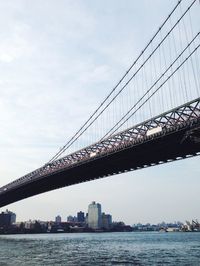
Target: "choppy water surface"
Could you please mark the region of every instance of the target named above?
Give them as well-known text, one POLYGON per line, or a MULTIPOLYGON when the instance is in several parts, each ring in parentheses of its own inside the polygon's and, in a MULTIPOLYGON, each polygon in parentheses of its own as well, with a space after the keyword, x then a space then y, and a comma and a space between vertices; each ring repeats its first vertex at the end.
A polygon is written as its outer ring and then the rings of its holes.
POLYGON ((132 232, 128 233, 117 233, 71 234, 16 235, 4 236, 0 236, 0 266, 13 265, 100 265, 186 265, 200 265, 200 233, 160 233, 156 232, 150 233, 139 233, 132 232))

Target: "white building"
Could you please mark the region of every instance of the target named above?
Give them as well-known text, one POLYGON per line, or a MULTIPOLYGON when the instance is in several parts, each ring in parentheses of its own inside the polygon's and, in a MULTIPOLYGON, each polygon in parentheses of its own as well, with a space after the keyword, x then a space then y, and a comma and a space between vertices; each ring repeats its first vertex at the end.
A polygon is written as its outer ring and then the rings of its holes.
POLYGON ((100 229, 102 226, 102 220, 101 209, 101 205, 98 203, 92 202, 88 207, 88 227, 94 229, 100 229))
POLYGON ((24 224, 24 228, 27 229, 34 229, 35 221, 34 221, 28 220, 30 221, 25 221, 24 224))

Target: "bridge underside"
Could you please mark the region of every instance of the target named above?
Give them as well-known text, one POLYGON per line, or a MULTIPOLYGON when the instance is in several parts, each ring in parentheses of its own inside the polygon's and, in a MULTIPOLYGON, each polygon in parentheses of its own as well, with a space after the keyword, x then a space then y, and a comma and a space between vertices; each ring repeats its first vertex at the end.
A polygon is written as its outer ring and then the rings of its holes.
POLYGON ((113 151, 113 153, 106 154, 75 165, 70 168, 60 170, 54 173, 48 174, 42 177, 8 191, 6 191, 0 195, 0 207, 4 206, 9 204, 29 197, 38 194, 66 186, 69 186, 75 184, 124 172, 135 170, 142 168, 177 160, 199 155, 200 151, 200 122, 199 119, 187 125, 180 125, 169 129, 165 132, 161 134, 159 133, 152 136, 146 137, 139 143, 129 146, 117 151, 113 151))

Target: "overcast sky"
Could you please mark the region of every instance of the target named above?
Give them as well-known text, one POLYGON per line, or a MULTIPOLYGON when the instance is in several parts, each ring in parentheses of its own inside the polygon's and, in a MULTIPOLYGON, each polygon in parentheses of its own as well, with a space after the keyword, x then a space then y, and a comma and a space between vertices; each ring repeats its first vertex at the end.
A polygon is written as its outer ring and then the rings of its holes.
MULTIPOLYGON (((166 1, 160 0, 142 0, 138 1, 128 0, 87 0, 81 1, 57 0, 0 0, 0 100, 0 187, 5 184, 41 166, 58 151, 81 125, 109 92, 113 86, 121 77, 155 32, 176 4, 177 0, 166 1)), ((114 176, 64 188, 29 198, 7 206, 11 211, 16 212, 18 221, 31 219, 52 220, 59 214, 65 221, 68 215, 76 215, 77 211, 81 210, 86 212, 88 205, 91 201, 96 201, 102 204, 102 210, 107 213, 111 213, 115 221, 122 220, 130 224, 141 222, 182 221, 200 218, 199 208, 200 202, 199 192, 200 182, 200 157, 185 160, 114 176)))

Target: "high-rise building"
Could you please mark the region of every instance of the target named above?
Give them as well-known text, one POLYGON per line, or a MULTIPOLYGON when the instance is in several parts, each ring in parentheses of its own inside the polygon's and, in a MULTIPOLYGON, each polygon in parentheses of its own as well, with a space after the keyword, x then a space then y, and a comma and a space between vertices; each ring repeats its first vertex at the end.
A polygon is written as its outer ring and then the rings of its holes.
POLYGON ((16 214, 10 211, 6 210, 6 211, 1 213, 0 216, 0 227, 7 227, 11 225, 16 222, 16 214))
POLYGON ((75 216, 74 216, 69 215, 67 218, 67 222, 74 223, 78 222, 77 221, 77 217, 75 216))
POLYGON ((112 225, 112 216, 109 214, 102 213, 102 228, 106 229, 110 229, 112 225))
POLYGON ((88 213, 86 213, 85 220, 85 224, 88 225, 88 213))
POLYGON ((77 221, 79 222, 83 222, 81 223, 85 222, 85 217, 84 212, 81 211, 77 213, 77 221))
POLYGON ((102 222, 101 209, 101 205, 99 203, 95 203, 95 201, 91 203, 88 207, 88 227, 94 229, 100 229, 102 226, 102 222))
POLYGON ((9 212, 11 216, 11 224, 17 223, 16 222, 16 214, 12 212, 9 212))
POLYGON ((55 217, 55 222, 56 224, 60 224, 61 222, 61 215, 60 217, 59 215, 55 217))

